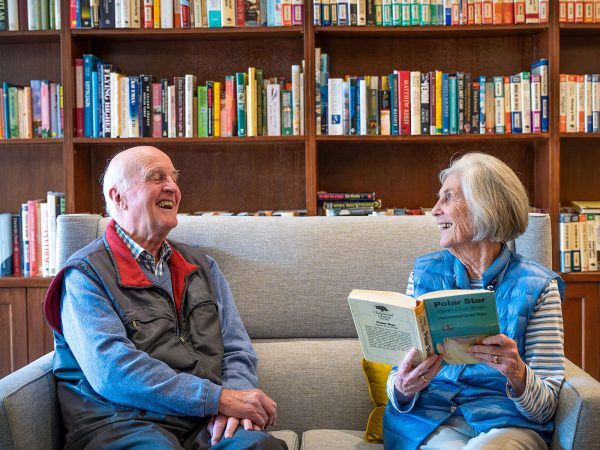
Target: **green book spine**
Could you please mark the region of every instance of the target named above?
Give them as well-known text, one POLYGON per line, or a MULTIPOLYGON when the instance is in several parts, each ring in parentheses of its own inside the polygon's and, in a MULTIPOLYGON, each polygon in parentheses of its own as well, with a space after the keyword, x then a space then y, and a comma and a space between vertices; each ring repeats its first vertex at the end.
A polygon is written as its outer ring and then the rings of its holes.
POLYGON ((263 98, 262 94, 263 88, 263 70, 256 68, 256 90, 257 112, 257 136, 266 135, 263 131, 263 98))
POLYGON ((449 75, 449 134, 457 134, 458 130, 458 106, 457 85, 457 81, 456 74, 449 75))
POLYGON ((49 4, 48 0, 42 0, 40 1, 41 13, 41 23, 40 21, 41 30, 49 30, 49 7, 48 9, 49 4))
POLYGON ((8 107, 9 129, 8 138, 19 138, 19 119, 18 96, 18 92, 17 87, 12 86, 8 90, 8 107))
POLYGON ((282 136, 289 136, 293 135, 292 112, 292 94, 290 90, 281 90, 281 116, 282 136))
POLYGON ((417 0, 412 0, 411 3, 411 24, 412 26, 416 26, 420 24, 420 8, 421 10, 420 2, 417 0))
POLYGON ((237 135, 242 137, 247 135, 246 114, 246 95, 245 91, 246 79, 246 74, 238 72, 236 75, 236 87, 237 109, 237 135))
POLYGON ((208 137, 208 115, 207 92, 207 86, 198 86, 197 90, 198 116, 198 123, 197 127, 198 131, 198 137, 208 137))

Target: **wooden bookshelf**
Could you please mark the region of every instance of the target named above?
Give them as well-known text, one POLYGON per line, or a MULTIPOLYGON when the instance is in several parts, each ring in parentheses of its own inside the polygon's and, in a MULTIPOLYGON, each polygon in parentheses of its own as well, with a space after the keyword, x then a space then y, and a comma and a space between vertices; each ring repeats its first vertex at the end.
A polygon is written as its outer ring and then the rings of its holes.
MULTIPOLYGON (((47 190, 65 191, 68 213, 104 211, 99 179, 107 160, 117 151, 135 145, 155 145, 166 151, 183 171, 181 185, 183 196, 181 211, 213 210, 304 209, 315 215, 317 190, 343 191, 375 191, 385 207, 432 207, 438 187, 437 174, 457 152, 484 151, 500 157, 518 173, 528 190, 532 204, 550 212, 554 225, 553 246, 554 268, 558 270, 558 217, 560 204, 576 198, 600 200, 600 183, 596 182, 600 157, 600 135, 558 133, 559 73, 600 73, 600 24, 558 24, 558 0, 550 1, 550 24, 440 27, 313 27, 312 1, 305 0, 305 23, 303 27, 166 30, 71 30, 32 32, 0 32, 0 79, 23 85, 33 79, 60 80, 64 86, 64 140, 0 141, 0 190, 11 194, 0 198, 0 211, 16 211, 23 201, 43 196, 47 190), (150 73, 157 79, 193 72, 200 82, 245 70, 250 66, 262 67, 266 76, 289 76, 291 65, 305 63, 305 136, 288 137, 161 139, 93 139, 73 137, 74 78, 72 60, 90 52, 128 73, 150 73), (551 132, 529 135, 387 136, 318 136, 315 129, 315 48, 330 55, 330 76, 389 74, 393 69, 459 71, 470 72, 472 76, 510 74, 529 70, 534 59, 549 58, 551 132)), ((594 311, 591 305, 599 303, 599 274, 566 274, 569 296, 564 310, 576 315, 575 323, 567 323, 571 353, 578 345, 582 352, 578 361, 595 376, 600 377, 599 358, 588 356, 590 334, 581 329, 585 319, 576 311, 594 311)), ((0 292, 17 289, 25 299, 29 289, 45 289, 46 279, 0 279, 0 292)), ((62 24, 68 25, 68 1, 62 0, 62 24)))

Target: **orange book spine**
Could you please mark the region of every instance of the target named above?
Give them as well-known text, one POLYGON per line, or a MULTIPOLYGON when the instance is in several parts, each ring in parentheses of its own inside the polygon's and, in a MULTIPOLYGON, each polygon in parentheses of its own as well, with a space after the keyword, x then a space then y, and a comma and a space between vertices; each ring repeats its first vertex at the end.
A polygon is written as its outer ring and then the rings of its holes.
POLYGON ((559 132, 564 133, 566 132, 566 92, 567 74, 560 74, 559 104, 559 132))
POLYGON ((493 24, 502 24, 503 22, 503 0, 492 0, 493 8, 493 24))

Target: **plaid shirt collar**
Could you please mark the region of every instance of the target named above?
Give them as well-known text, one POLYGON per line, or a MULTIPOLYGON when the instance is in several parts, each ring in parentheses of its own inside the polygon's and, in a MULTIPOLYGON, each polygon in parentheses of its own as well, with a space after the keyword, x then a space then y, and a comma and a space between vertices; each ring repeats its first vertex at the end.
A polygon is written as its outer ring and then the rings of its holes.
POLYGON ((156 262, 154 256, 147 251, 137 243, 128 235, 125 232, 119 225, 115 223, 115 228, 118 235, 131 252, 134 258, 148 270, 158 277, 161 277, 164 273, 164 266, 172 254, 172 250, 169 244, 165 240, 161 247, 159 260, 156 262))

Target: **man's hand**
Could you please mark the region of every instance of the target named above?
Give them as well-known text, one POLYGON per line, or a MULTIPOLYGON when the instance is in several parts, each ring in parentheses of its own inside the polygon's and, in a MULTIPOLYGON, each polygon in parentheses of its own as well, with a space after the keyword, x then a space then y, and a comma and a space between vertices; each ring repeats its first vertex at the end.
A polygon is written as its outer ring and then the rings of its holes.
POLYGON ((228 417, 238 417, 244 419, 248 419, 251 423, 256 425, 262 430, 275 424, 277 416, 277 404, 260 389, 237 390, 227 389, 223 389, 220 397, 218 413, 228 417))
POLYGON ((260 431, 260 427, 254 424, 248 419, 240 419, 233 417, 229 417, 222 415, 218 415, 212 417, 207 426, 209 432, 211 436, 211 446, 216 444, 220 441, 222 437, 227 438, 231 438, 234 434, 238 426, 241 424, 246 431, 260 431))

